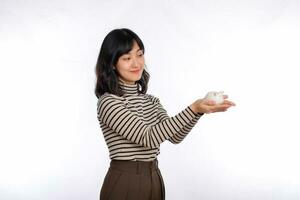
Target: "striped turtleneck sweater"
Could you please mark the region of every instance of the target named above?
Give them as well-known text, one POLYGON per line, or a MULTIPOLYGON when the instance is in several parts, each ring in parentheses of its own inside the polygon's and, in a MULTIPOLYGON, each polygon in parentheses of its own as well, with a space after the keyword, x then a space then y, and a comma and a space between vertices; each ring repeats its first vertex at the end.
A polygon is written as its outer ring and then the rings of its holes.
POLYGON ((120 86, 124 93, 122 97, 108 93, 103 94, 98 100, 97 105, 97 116, 106 143, 108 147, 110 159, 118 160, 149 161, 156 159, 156 158, 160 152, 160 144, 167 140, 172 143, 177 144, 181 142, 191 130, 203 114, 193 112, 189 106, 173 117, 169 117, 166 111, 161 104, 158 98, 148 94, 142 94, 138 93, 138 84, 131 85, 120 82, 120 86))

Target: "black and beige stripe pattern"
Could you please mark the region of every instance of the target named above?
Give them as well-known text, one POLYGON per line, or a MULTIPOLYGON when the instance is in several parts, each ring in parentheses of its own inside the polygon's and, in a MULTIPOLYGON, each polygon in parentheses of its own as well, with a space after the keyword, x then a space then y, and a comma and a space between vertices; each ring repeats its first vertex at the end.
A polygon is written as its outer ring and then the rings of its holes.
POLYGON ((169 117, 166 111, 160 103, 159 99, 149 94, 138 94, 137 85, 131 85, 120 83, 122 90, 126 93, 121 97, 112 94, 106 93, 99 98, 97 105, 97 116, 106 142, 108 147, 111 159, 120 160, 134 160, 147 161, 154 160, 160 152, 159 149, 160 144, 166 140, 176 144, 181 142, 191 130, 201 116, 203 114, 196 114, 188 107, 173 117, 169 117))

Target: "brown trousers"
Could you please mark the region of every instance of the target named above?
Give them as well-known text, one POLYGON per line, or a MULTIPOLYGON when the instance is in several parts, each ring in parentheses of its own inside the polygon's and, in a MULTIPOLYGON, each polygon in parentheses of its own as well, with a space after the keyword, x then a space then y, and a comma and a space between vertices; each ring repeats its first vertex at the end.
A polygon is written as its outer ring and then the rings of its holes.
POLYGON ((161 175, 160 171, 158 167, 158 161, 156 160, 150 162, 138 161, 129 161, 111 160, 109 169, 104 179, 101 190, 100 195, 100 200, 165 200, 165 189, 163 179, 161 175))

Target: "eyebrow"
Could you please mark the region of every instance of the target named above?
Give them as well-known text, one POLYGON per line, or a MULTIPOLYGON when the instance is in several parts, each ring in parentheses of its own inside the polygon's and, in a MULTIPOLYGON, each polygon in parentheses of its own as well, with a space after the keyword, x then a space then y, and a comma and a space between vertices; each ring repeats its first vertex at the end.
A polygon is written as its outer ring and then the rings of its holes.
MULTIPOLYGON (((139 48, 139 50, 138 48, 136 52, 137 52, 141 50, 143 50, 139 48)), ((129 54, 130 54, 130 52, 126 53, 129 54)), ((131 51, 132 51, 132 50, 131 49, 131 51)))

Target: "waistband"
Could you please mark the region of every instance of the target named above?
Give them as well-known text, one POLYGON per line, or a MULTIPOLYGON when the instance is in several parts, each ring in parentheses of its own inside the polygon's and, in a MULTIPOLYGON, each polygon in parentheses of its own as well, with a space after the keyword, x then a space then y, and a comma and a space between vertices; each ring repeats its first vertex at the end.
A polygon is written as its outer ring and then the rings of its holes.
POLYGON ((110 169, 116 170, 133 174, 146 174, 150 175, 150 174, 158 169, 158 160, 156 159, 152 161, 135 161, 117 160, 111 160, 110 165, 110 169))

